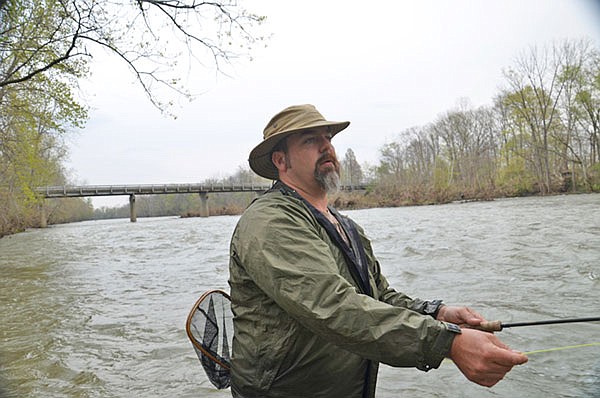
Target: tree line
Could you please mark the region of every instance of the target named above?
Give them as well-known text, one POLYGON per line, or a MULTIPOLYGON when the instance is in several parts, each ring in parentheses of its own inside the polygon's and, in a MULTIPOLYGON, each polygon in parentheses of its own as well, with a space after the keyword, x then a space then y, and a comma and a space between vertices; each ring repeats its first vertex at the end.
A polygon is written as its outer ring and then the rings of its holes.
POLYGON ((374 169, 375 189, 383 203, 437 203, 461 198, 472 199, 487 199, 492 197, 569 192, 600 192, 600 53, 590 40, 561 42, 541 48, 531 47, 519 54, 514 65, 504 70, 504 86, 495 97, 492 105, 472 109, 466 100, 428 125, 412 127, 400 132, 396 141, 385 144, 382 148, 380 162, 374 169))

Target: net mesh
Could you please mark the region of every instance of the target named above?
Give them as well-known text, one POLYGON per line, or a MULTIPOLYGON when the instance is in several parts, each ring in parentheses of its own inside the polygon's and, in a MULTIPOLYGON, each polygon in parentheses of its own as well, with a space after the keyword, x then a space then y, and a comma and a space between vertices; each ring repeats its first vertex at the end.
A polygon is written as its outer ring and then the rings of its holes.
POLYGON ((206 374, 213 385, 219 389, 224 389, 230 387, 230 354, 231 340, 233 336, 233 315, 231 311, 229 294, 218 290, 205 292, 195 304, 190 313, 186 325, 186 330, 206 374))

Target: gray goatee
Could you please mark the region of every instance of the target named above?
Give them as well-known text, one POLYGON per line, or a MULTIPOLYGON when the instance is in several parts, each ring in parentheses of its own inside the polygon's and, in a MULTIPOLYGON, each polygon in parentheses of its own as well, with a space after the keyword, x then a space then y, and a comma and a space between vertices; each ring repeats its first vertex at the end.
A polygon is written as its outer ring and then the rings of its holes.
POLYGON ((329 194, 335 193, 339 191, 340 187, 340 178, 339 173, 335 170, 330 170, 322 173, 315 169, 315 177, 320 186, 329 194))

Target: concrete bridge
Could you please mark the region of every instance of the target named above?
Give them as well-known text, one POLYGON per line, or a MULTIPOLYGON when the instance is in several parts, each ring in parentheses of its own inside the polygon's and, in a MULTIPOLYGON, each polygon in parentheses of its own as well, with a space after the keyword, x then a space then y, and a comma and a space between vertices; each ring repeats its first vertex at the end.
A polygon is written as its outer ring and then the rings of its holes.
POLYGON ((136 195, 179 194, 183 194, 196 193, 200 195, 201 203, 200 216, 207 217, 209 214, 208 193, 237 192, 255 192, 259 193, 270 189, 271 184, 221 184, 189 183, 187 184, 149 184, 127 185, 93 185, 71 186, 54 186, 40 187, 35 190, 45 198, 85 197, 104 196, 129 196, 130 214, 130 221, 133 222, 137 221, 135 202, 136 195))
MULTIPOLYGON (((149 184, 127 185, 93 185, 71 186, 50 186, 37 188, 36 192, 45 198, 85 197, 125 195, 129 196, 130 214, 130 221, 135 222, 137 218, 136 214, 135 201, 136 195, 183 194, 196 193, 200 195, 201 203, 200 216, 205 217, 209 216, 208 194, 213 193, 236 192, 250 192, 261 193, 266 191, 271 188, 271 184, 263 184, 245 183, 241 184, 207 183, 191 183, 187 184, 149 184)), ((343 186, 341 190, 364 190, 366 186, 343 186)), ((42 226, 45 226, 47 221, 42 213, 42 226)))

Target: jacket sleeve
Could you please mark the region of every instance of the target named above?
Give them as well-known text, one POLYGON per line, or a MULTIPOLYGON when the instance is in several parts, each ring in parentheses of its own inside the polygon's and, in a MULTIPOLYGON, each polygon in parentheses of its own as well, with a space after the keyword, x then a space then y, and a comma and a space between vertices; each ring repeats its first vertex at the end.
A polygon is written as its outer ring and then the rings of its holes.
POLYGON ((404 296, 391 293, 384 278, 380 281, 384 294, 390 297, 390 303, 379 301, 357 292, 356 288, 339 273, 338 266, 324 235, 324 231, 304 206, 290 199, 275 206, 255 206, 240 220, 232 244, 232 254, 258 287, 284 311, 305 327, 324 339, 366 358, 395 366, 413 366, 425 370, 438 367, 450 348, 454 335, 444 323, 422 315, 404 306, 397 306, 391 304, 412 301, 404 296))

